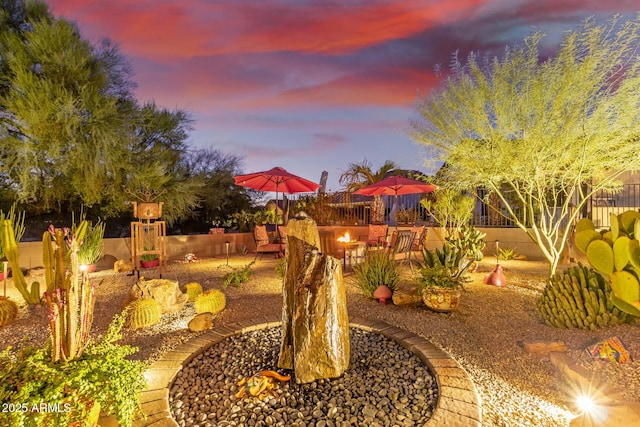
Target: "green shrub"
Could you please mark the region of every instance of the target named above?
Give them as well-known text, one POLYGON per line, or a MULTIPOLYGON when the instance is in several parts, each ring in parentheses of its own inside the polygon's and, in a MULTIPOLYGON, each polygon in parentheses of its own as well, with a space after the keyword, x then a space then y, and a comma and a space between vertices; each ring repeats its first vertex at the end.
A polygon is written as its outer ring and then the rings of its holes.
POLYGON ((516 252, 516 248, 500 248, 499 250, 498 259, 501 260, 512 260, 517 259, 521 256, 516 252))
POLYGON ((282 257, 278 263, 275 268, 275 271, 277 275, 280 279, 284 279, 285 278, 286 270, 286 258, 282 257))
POLYGON ((419 269, 417 277, 418 287, 418 294, 421 295, 424 288, 436 287, 450 289, 462 288, 465 280, 461 277, 452 276, 450 270, 445 267, 440 265, 441 266, 429 267, 425 266, 419 269))
POLYGON ((228 288, 229 285, 233 285, 237 287, 242 283, 248 280, 252 276, 254 272, 251 268, 254 263, 253 261, 245 266, 241 269, 235 269, 231 272, 227 273, 223 278, 223 284, 224 288, 228 288))
MULTIPOLYGON (((84 265, 93 264, 99 260, 103 253, 103 241, 106 224, 105 222, 99 219, 95 224, 88 222, 82 243, 77 251, 79 263, 84 265)), ((71 234, 75 234, 79 225, 75 223, 75 218, 72 218, 72 223, 71 234)), ((81 213, 81 221, 85 221, 85 215, 81 213)))
POLYGON ((138 394, 147 386, 143 373, 147 366, 143 362, 130 360, 126 357, 134 353, 138 350, 128 345, 115 344, 122 337, 121 332, 126 316, 124 312, 115 316, 107 332, 100 341, 89 343, 81 357, 65 363, 52 363, 51 358, 51 348, 26 347, 16 352, 9 347, 0 353, 0 401, 19 404, 28 411, 17 410, 1 415, 8 418, 6 425, 23 426, 66 426, 75 421, 84 422, 89 412, 88 403, 97 401, 103 414, 114 415, 121 426, 130 426, 136 416, 142 415, 138 394), (50 405, 57 405, 58 410, 46 411, 31 411, 32 408, 39 408, 42 403, 50 405))
POLYGON ((383 251, 375 251, 373 250, 368 252, 363 263, 354 266, 353 268, 358 285, 366 296, 372 297, 375 290, 381 285, 385 285, 393 291, 397 288, 399 281, 399 273, 393 260, 383 251))

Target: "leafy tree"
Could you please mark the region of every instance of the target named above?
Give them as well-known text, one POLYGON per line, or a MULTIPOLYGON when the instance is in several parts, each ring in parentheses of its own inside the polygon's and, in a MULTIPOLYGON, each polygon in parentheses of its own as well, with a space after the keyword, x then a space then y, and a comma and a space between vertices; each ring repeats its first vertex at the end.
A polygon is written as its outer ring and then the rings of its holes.
POLYGON ((0 170, 16 192, 17 200, 38 203, 45 209, 52 208, 61 209, 63 201, 79 200, 89 205, 102 202, 106 190, 116 178, 114 165, 122 165, 128 158, 127 143, 130 137, 125 131, 130 106, 114 95, 116 83, 112 77, 119 75, 123 84, 129 76, 106 59, 112 59, 114 50, 107 45, 98 53, 89 42, 82 39, 75 25, 63 19, 54 19, 44 4, 37 2, 5 2, 6 8, 0 14, 0 20, 9 24, 0 28, 0 160, 0 170))
POLYGON ((622 172, 640 169, 638 150, 638 123, 640 119, 640 50, 640 17, 623 23, 618 16, 603 25, 597 25, 593 19, 588 19, 577 29, 566 32, 555 56, 541 61, 538 45, 545 35, 537 33, 525 39, 524 45, 506 49, 502 58, 484 62, 472 54, 463 65, 454 55, 451 72, 440 87, 419 102, 417 108, 423 119, 413 122, 413 139, 433 149, 448 163, 448 179, 464 188, 484 187, 497 195, 506 216, 526 232, 539 247, 550 264, 550 275, 554 274, 573 224, 590 196, 600 190, 617 188, 622 172), (511 200, 515 200, 520 209, 516 210, 511 200))
POLYGON ((427 211, 444 230, 447 237, 455 235, 463 226, 468 224, 472 216, 476 198, 456 188, 449 188, 445 182, 444 184, 439 184, 438 188, 431 197, 425 198, 420 201, 421 206, 427 211))
POLYGON ((252 206, 250 193, 246 188, 236 185, 233 176, 241 173, 240 167, 241 159, 237 156, 224 153, 217 149, 208 148, 189 151, 184 161, 186 169, 190 171, 191 175, 201 180, 204 184, 200 192, 200 208, 196 210, 199 219, 206 223, 212 224, 212 221, 222 221, 230 219, 234 213, 250 210, 252 206))
POLYGON ((201 180, 194 178, 185 164, 186 144, 192 121, 186 111, 161 109, 152 103, 139 106, 133 95, 135 84, 131 79, 131 69, 115 44, 105 39, 95 46, 83 39, 75 25, 63 19, 56 19, 49 12, 46 4, 36 1, 5 0, 0 5, 0 78, 0 183, 13 191, 15 200, 26 202, 44 212, 51 210, 71 212, 79 206, 99 206, 98 214, 113 216, 127 209, 126 203, 131 197, 124 191, 141 192, 148 187, 163 193, 165 219, 169 222, 189 216, 193 208, 197 207, 201 180))
POLYGON ((183 110, 170 111, 166 109, 159 109, 154 103, 148 103, 137 110, 131 120, 134 135, 129 146, 130 161, 124 163, 119 173, 127 176, 125 185, 127 194, 118 193, 120 197, 129 200, 131 194, 136 195, 138 200, 144 200, 148 192, 159 201, 163 201, 163 219, 170 224, 180 219, 188 218, 199 204, 200 192, 204 184, 203 180, 192 173, 186 160, 188 147, 186 142, 192 121, 188 114, 183 110))
MULTIPOLYGON (((372 169, 373 165, 365 159, 359 163, 349 163, 347 169, 343 171, 339 178, 339 183, 345 186, 347 191, 351 192, 372 184, 382 181, 385 177, 387 173, 398 168, 398 167, 393 161, 387 160, 380 168, 375 171, 372 169)), ((382 223, 384 220, 384 205, 380 195, 375 196, 370 209, 370 223, 382 223)))

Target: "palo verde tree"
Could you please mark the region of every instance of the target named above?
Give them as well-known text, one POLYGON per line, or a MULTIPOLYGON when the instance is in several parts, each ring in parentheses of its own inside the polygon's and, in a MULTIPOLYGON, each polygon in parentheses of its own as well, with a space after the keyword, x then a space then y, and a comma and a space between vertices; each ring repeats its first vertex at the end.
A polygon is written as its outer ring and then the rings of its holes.
POLYGON ((9 23, 0 29, 0 151, 2 155, 0 169, 14 186, 18 200, 39 204, 44 208, 60 209, 60 201, 80 200, 89 205, 101 202, 106 188, 112 187, 109 181, 114 179, 114 165, 120 165, 129 157, 125 147, 130 137, 125 131, 130 104, 114 94, 114 85, 110 78, 118 74, 112 63, 102 59, 111 59, 112 48, 106 47, 101 51, 82 39, 75 25, 63 19, 55 19, 42 3, 29 1, 20 9, 21 1, 5 2, 1 20, 9 23))
POLYGON ((120 173, 127 176, 125 186, 126 194, 120 195, 127 199, 140 201, 145 199, 145 193, 149 191, 157 196, 157 201, 163 201, 163 219, 171 224, 178 220, 188 218, 194 208, 199 205, 200 193, 204 183, 203 179, 192 172, 187 164, 188 150, 186 141, 192 125, 192 120, 187 112, 181 110, 171 111, 157 107, 154 103, 147 103, 137 110, 131 119, 134 135, 129 146, 130 160, 122 166, 120 173), (131 194, 138 195, 137 199, 126 196, 131 194))
POLYGON ((507 49, 502 57, 480 62, 476 55, 470 55, 464 64, 454 58, 451 72, 440 87, 416 103, 422 119, 412 122, 412 138, 437 152, 448 165, 449 180, 465 188, 485 188, 497 196, 507 217, 524 230, 539 247, 550 264, 550 275, 554 275, 568 238, 570 229, 589 197, 597 191, 619 188, 619 177, 624 171, 640 169, 640 158, 638 154, 640 111, 640 19, 640 15, 633 20, 623 21, 617 16, 602 26, 589 18, 577 29, 566 32, 554 56, 542 60, 539 49, 543 34, 537 33, 525 39, 523 45, 507 49))
POLYGON ((131 79, 131 68, 114 44, 106 39, 95 45, 82 38, 76 26, 65 19, 53 17, 45 4, 36 0, 0 0, 0 186, 13 191, 13 199, 30 204, 37 211, 71 211, 81 205, 97 207, 97 211, 104 216, 115 215, 128 208, 126 188, 135 192, 147 184, 164 193, 166 220, 171 221, 188 216, 191 209, 198 205, 198 191, 202 184, 184 166, 186 144, 192 121, 186 112, 162 109, 151 103, 139 106, 133 95, 135 84, 131 79))

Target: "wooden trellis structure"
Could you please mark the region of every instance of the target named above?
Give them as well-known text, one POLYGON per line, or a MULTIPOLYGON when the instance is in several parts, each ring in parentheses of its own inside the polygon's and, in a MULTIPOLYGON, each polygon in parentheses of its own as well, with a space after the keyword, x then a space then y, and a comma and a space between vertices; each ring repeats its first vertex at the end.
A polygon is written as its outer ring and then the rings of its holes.
POLYGON ((132 266, 139 276, 141 258, 145 255, 157 255, 159 262, 159 273, 161 278, 163 270, 166 268, 166 222, 157 220, 162 215, 162 202, 156 203, 139 203, 133 202, 134 210, 134 217, 140 220, 131 223, 132 255, 132 266))

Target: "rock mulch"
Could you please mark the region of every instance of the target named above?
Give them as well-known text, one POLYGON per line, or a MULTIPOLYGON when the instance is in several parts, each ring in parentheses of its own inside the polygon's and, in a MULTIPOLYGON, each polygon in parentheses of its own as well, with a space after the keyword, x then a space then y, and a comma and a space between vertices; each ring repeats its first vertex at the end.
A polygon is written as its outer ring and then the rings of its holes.
MULTIPOLYGON (((522 348, 522 341, 563 341, 568 347, 567 356, 597 381, 608 384, 620 392, 620 398, 629 402, 640 402, 640 329, 639 325, 623 325, 591 331, 554 329, 543 324, 535 304, 545 284, 546 264, 535 261, 503 261, 507 286, 499 288, 482 284, 483 276, 495 268, 495 258, 485 258, 465 286, 460 305, 453 314, 440 314, 431 312, 423 306, 406 306, 382 305, 363 296, 350 273, 345 275, 349 316, 382 321, 421 336, 450 354, 465 370, 473 381, 482 403, 482 425, 489 427, 520 426, 553 426, 568 427, 576 413, 572 403, 570 386, 548 357, 527 353, 522 348), (634 358, 632 362, 623 365, 593 360, 585 350, 589 345, 613 337, 621 338, 634 358)), ((192 281, 200 282, 205 290, 215 288, 223 290, 227 297, 227 308, 214 320, 214 324, 228 324, 258 317, 280 317, 282 308, 281 283, 274 270, 278 261, 265 257, 254 265, 255 275, 237 288, 222 289, 222 277, 233 268, 242 268, 254 258, 252 254, 245 257, 235 256, 230 259, 230 266, 224 266, 226 259, 206 259, 192 263, 170 263, 167 275, 177 279, 181 286, 192 281)), ((180 312, 162 315, 161 323, 149 329, 125 332, 124 342, 140 347, 135 358, 154 362, 185 342, 208 332, 190 332, 186 325, 196 314, 190 302, 180 312)), ((93 334, 103 333, 114 314, 120 311, 133 283, 134 277, 108 270, 92 274, 97 286, 93 334)), ((0 329, 0 343, 18 348, 26 343, 43 346, 48 337, 46 313, 42 310, 22 307, 17 321, 0 329)), ((9 281, 8 293, 17 303, 22 300, 9 281)), ((142 273, 150 278, 154 276, 153 269, 142 273)), ((42 278, 27 277, 28 282, 42 278)), ((411 281, 404 276, 403 280, 407 285, 411 281)))
POLYGON ((435 409, 438 397, 437 382, 428 369, 415 355, 382 335, 351 328, 351 362, 347 371, 339 379, 319 380, 301 385, 295 383, 295 375, 290 381, 277 384, 270 395, 261 399, 252 396, 236 397, 240 387, 237 381, 264 370, 275 370, 280 346, 281 326, 249 332, 229 338, 198 355, 179 372, 170 391, 169 401, 173 417, 180 426, 210 426, 253 425, 257 427, 277 425, 362 425, 366 426, 385 425, 411 426, 420 425, 428 420, 435 409))

